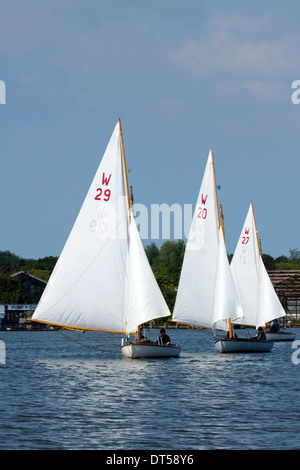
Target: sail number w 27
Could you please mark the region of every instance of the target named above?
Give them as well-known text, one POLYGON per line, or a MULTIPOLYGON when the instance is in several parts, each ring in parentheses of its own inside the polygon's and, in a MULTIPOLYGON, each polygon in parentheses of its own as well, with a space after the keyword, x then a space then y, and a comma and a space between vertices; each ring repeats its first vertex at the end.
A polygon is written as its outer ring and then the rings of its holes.
MULTIPOLYGON (((111 194, 111 190, 109 189, 104 189, 104 192, 102 187, 100 187, 96 189, 96 193, 97 193, 94 199, 98 201, 105 201, 105 202, 109 201, 111 194)), ((104 172, 102 175, 102 185, 104 185, 108 186, 109 182, 110 182, 111 174, 107 177, 104 172)))

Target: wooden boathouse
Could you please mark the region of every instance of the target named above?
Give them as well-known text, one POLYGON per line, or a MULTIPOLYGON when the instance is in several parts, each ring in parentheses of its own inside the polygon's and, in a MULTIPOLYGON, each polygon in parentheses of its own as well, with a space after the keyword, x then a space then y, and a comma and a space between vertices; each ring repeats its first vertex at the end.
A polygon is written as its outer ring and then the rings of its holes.
POLYGON ((269 276, 277 294, 286 312, 287 316, 287 320, 291 320, 300 321, 300 270, 286 270, 282 271, 278 270, 268 271, 269 276))

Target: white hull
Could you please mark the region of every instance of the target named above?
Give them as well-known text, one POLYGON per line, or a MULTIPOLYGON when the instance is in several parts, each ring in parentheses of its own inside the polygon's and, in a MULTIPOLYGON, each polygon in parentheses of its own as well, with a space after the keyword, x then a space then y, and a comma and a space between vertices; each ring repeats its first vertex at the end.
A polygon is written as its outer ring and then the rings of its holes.
POLYGON ((160 357, 179 357, 181 349, 181 347, 176 345, 160 345, 156 343, 149 343, 143 342, 137 343, 131 342, 133 343, 127 343, 121 346, 121 351, 124 356, 130 358, 143 358, 147 357, 151 358, 160 357))
POLYGON ((296 335, 295 333, 289 332, 281 331, 279 332, 266 332, 266 339, 269 341, 292 341, 295 339, 296 335))
POLYGON ((239 353, 244 352, 248 353, 253 352, 269 352, 273 347, 274 342, 266 341, 259 341, 247 339, 238 339, 232 340, 215 340, 215 346, 217 351, 223 353, 239 353))

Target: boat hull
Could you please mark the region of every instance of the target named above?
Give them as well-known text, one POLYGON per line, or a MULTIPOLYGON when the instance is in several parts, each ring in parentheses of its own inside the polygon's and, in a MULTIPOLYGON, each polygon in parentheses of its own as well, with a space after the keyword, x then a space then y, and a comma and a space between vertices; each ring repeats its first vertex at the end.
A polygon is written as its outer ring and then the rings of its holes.
POLYGON ((295 339, 296 335, 295 333, 289 332, 281 331, 279 332, 266 332, 266 339, 269 341, 292 341, 295 339))
POLYGON ((161 345, 156 343, 138 342, 128 342, 121 346, 121 351, 123 356, 129 358, 142 358, 179 357, 181 351, 181 347, 177 345, 161 345))
POLYGON ((224 340, 215 340, 215 347, 218 352, 225 353, 241 353, 243 352, 248 353, 255 352, 253 353, 264 352, 268 352, 272 350, 274 343, 269 341, 259 341, 247 339, 228 339, 224 340))

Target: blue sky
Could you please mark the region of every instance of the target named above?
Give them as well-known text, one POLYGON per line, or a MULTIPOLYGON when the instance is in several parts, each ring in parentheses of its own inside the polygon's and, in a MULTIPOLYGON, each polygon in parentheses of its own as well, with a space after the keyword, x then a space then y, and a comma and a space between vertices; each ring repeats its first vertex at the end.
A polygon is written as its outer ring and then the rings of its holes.
MULTIPOLYGON (((224 209, 227 250, 233 252, 252 199, 263 252, 273 256, 288 255, 291 248, 300 248, 299 186, 300 164, 299 136, 300 106, 292 103, 292 81, 300 79, 299 30, 300 2, 270 0, 262 1, 140 0, 2 0, 0 12, 0 79, 6 83, 6 105, 0 105, 1 174, 1 223, 0 250, 9 250, 27 259, 59 255, 83 201, 118 118, 122 121, 125 151, 136 204, 195 204, 209 150, 213 148, 217 179, 224 209)), ((145 246, 152 240, 144 240, 145 246)))

